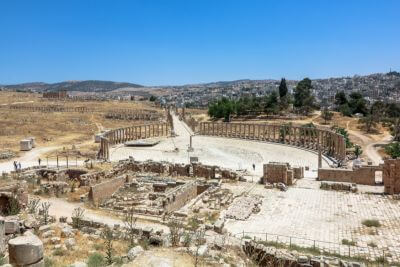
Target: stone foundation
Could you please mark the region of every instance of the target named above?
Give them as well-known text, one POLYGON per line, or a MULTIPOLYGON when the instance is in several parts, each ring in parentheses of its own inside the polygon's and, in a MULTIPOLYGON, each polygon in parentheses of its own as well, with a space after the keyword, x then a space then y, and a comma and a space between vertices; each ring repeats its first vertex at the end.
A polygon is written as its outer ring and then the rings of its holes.
POLYGON ((287 163, 269 162, 271 163, 265 164, 263 166, 263 178, 262 180, 264 184, 269 183, 283 183, 286 185, 292 185, 294 181, 294 179, 300 179, 304 177, 304 168, 302 167, 297 167, 293 168, 287 163))
POLYGON ((375 176, 375 172, 383 169, 379 166, 363 166, 358 168, 350 169, 344 169, 322 168, 318 169, 318 179, 321 181, 343 182, 346 183, 353 183, 365 185, 376 185, 375 176))

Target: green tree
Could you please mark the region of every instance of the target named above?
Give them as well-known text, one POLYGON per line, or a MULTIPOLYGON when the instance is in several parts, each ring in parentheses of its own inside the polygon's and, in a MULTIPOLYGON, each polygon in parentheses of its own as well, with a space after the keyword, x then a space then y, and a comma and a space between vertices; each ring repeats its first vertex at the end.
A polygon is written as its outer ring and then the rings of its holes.
POLYGON ((282 78, 280 82, 279 89, 279 97, 281 98, 286 96, 288 92, 288 88, 287 87, 285 78, 282 78))
POLYGON ((349 106, 352 111, 352 114, 360 113, 364 115, 365 115, 368 113, 367 102, 361 94, 357 92, 354 92, 350 94, 350 97, 349 106))
POLYGON ((265 97, 264 108, 263 107, 264 112, 271 114, 276 114, 279 112, 278 99, 278 95, 276 91, 273 91, 272 93, 265 97))
POLYGON ((314 98, 311 91, 312 87, 311 81, 309 78, 305 78, 297 84, 294 94, 294 106, 298 108, 299 109, 301 113, 308 115, 315 107, 314 98))
POLYGON ((286 110, 288 107, 288 100, 289 102, 288 95, 288 89, 287 87, 285 78, 282 78, 279 87, 279 91, 280 105, 280 109, 282 110, 286 110))
POLYGON ((348 103, 347 97, 344 91, 339 91, 341 92, 337 92, 335 96, 335 104, 338 108, 339 107, 348 103))
POLYGON ((327 121, 332 119, 333 115, 334 115, 333 112, 329 111, 329 109, 328 108, 324 108, 321 114, 322 118, 324 119, 324 123, 327 124, 327 121))
POLYGON ((338 110, 340 111, 343 116, 346 116, 351 117, 352 113, 352 112, 351 108, 350 108, 348 103, 341 105, 338 110))
POLYGON ((355 145, 354 148, 354 153, 357 159, 363 152, 363 149, 362 151, 361 146, 357 145, 355 145))
POLYGON ((400 142, 392 142, 392 143, 385 146, 385 152, 391 156, 391 157, 395 159, 400 158, 400 142))
POLYGON ((346 145, 346 148, 350 148, 353 147, 353 143, 350 140, 348 131, 344 128, 336 126, 331 127, 332 130, 341 135, 344 137, 346 145))

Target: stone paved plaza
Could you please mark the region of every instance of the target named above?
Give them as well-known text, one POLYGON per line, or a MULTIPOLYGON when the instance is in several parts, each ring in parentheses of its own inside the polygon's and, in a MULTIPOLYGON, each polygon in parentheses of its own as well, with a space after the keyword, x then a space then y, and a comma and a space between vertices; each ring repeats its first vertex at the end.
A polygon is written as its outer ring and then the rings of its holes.
MULTIPOLYGON (((299 180, 296 186, 290 188, 285 192, 272 189, 266 189, 258 185, 251 189, 250 194, 263 196, 263 201, 260 212, 243 221, 228 220, 225 225, 230 234, 242 235, 244 230, 246 235, 266 240, 265 233, 269 233, 269 240, 308 246, 314 246, 313 240, 322 241, 315 244, 320 248, 328 249, 331 253, 341 250, 342 254, 346 254, 350 247, 336 244, 341 244, 343 239, 356 242, 356 247, 351 247, 350 252, 352 256, 362 255, 374 258, 382 256, 384 249, 386 255, 392 256, 391 260, 400 261, 400 201, 379 195, 320 190, 318 181, 308 179, 299 180), (381 223, 381 227, 366 227, 361 222, 366 219, 376 219, 381 223), (275 235, 290 236, 300 238, 279 237, 275 235), (377 248, 371 247, 371 243, 375 244, 377 248)), ((239 185, 235 190, 240 192, 239 185)), ((252 186, 247 183, 247 187, 252 186)))
MULTIPOLYGON (((173 116, 174 123, 177 136, 172 138, 160 138, 160 143, 152 147, 141 148, 133 147, 126 147, 121 145, 111 149, 110 157, 112 161, 125 159, 131 156, 136 160, 142 161, 151 159, 157 161, 167 161, 175 163, 189 163, 189 156, 197 156, 200 162, 207 165, 217 165, 221 167, 233 169, 247 169, 250 173, 261 177, 263 173, 263 164, 270 161, 282 161, 290 163, 293 166, 309 166, 314 172, 307 172, 305 176, 312 177, 316 177, 316 171, 318 164, 318 157, 316 153, 306 150, 280 144, 220 137, 198 136, 193 136, 193 152, 188 152, 189 138, 191 131, 186 125, 175 116, 173 116), (252 169, 253 162, 256 166, 255 172, 252 169)), ((328 161, 324 160, 323 164, 324 168, 328 166, 328 161)))

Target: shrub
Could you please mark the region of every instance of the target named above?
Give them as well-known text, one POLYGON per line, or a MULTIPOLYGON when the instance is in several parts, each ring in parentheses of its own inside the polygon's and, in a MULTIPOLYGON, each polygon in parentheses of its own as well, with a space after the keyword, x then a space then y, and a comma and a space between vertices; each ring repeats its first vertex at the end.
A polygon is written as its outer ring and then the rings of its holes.
POLYGON ((54 256, 64 256, 65 255, 65 251, 61 249, 57 248, 59 249, 56 249, 53 253, 54 256))
POLYGON ((5 259, 4 254, 0 254, 0 265, 2 265, 6 264, 6 260, 5 259))
POLYGON ((366 219, 368 220, 363 220, 362 223, 364 226, 369 227, 380 227, 381 225, 379 221, 374 219, 366 219))
POLYGON ((47 267, 51 267, 56 266, 55 262, 52 258, 46 257, 44 259, 44 266, 47 267))
POLYGON ((100 251, 98 250, 103 250, 104 249, 104 245, 102 244, 94 244, 93 247, 94 249, 100 251))
POLYGON ((355 246, 356 244, 356 242, 351 240, 343 239, 342 240, 342 244, 344 245, 355 246))
POLYGON ((393 158, 396 159, 396 158, 400 158, 400 142, 394 142, 385 146, 385 152, 393 158))
POLYGON ((101 254, 97 253, 94 253, 90 255, 87 262, 88 267, 98 267, 105 266, 106 264, 104 258, 101 254))
POLYGON ((371 242, 367 244, 369 247, 377 247, 377 245, 373 242, 371 242))

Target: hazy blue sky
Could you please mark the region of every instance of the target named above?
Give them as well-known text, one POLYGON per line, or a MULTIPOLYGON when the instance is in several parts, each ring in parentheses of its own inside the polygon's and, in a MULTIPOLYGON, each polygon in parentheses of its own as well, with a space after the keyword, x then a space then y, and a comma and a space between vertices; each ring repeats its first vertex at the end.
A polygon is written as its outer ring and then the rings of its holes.
POLYGON ((307 76, 312 78, 385 72, 390 68, 400 71, 400 1, 381 0, 323 0, 263 1, 241 0, 182 0, 104 1, 66 0, 36 1, 0 0, 0 84, 6 84, 33 81, 55 82, 59 81, 95 79, 132 82, 147 85, 180 84, 249 78, 254 79, 280 78, 299 79, 307 76))

